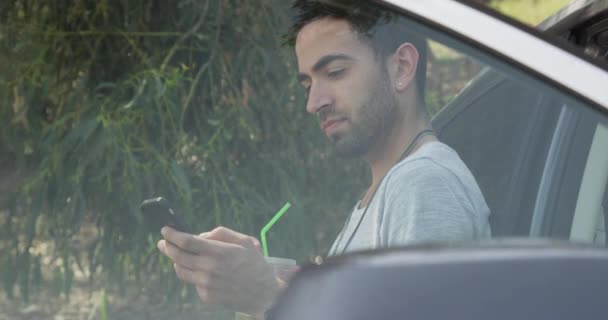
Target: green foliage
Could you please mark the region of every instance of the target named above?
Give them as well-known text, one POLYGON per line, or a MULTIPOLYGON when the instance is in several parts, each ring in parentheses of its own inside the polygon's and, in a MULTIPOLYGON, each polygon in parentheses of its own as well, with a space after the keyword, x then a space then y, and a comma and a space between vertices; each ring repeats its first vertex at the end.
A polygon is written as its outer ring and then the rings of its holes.
POLYGON ((572 0, 491 0, 490 6, 500 12, 515 19, 530 25, 534 26, 540 23, 546 18, 557 11, 564 6, 568 4, 572 0))
POLYGON ((0 248, 3 286, 10 295, 18 282, 22 298, 27 299, 30 284, 48 282, 58 293, 68 296, 75 280, 74 268, 82 268, 91 281, 100 278, 120 285, 133 277, 148 284, 153 273, 171 289, 178 284, 169 265, 162 262, 154 246, 160 235, 147 233, 137 208, 143 199, 158 195, 168 197, 194 229, 204 231, 222 225, 254 235, 286 200, 295 205, 269 235, 270 250, 279 256, 302 258, 314 254, 323 254, 365 178, 360 164, 333 157, 313 118, 304 112, 302 96, 298 93, 292 49, 283 47, 281 35, 287 28, 287 1, 169 0, 73 0, 67 1, 13 0, 0 3, 0 131, 0 160, 3 176, 13 179, 9 189, 1 189, 0 208, 4 209, 0 248), (52 244, 52 249, 42 253, 61 263, 52 265, 29 255, 43 244, 52 244), (49 267, 53 275, 45 281, 40 270, 49 267))
POLYGON ((107 320, 108 318, 108 305, 106 292, 107 291, 103 290, 101 296, 100 309, 101 315, 101 319, 103 320, 107 320))

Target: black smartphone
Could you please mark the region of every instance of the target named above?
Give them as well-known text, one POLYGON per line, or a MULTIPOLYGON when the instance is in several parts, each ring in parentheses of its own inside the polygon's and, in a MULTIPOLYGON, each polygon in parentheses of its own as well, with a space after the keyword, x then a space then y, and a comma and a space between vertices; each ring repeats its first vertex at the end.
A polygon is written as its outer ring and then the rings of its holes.
POLYGON ((184 222, 171 206, 168 200, 162 197, 157 197, 145 200, 144 200, 140 206, 147 228, 152 232, 160 232, 161 228, 165 226, 168 226, 182 232, 190 233, 184 222))

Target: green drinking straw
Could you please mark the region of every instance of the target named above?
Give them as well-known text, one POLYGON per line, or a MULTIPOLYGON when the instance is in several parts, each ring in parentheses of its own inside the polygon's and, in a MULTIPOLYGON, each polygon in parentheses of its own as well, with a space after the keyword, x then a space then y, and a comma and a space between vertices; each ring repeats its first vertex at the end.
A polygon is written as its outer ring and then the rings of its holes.
POLYGON ((268 231, 278 220, 291 206, 291 205, 288 201, 275 215, 262 229, 261 234, 261 239, 264 257, 268 257, 268 251, 266 239, 266 234, 268 231))

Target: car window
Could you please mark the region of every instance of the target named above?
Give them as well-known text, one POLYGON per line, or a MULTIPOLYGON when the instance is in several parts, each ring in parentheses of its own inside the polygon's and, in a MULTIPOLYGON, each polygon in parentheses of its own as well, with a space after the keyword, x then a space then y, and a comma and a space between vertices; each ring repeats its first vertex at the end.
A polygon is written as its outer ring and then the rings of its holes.
POLYGON ((224 268, 202 269, 198 278, 182 279, 176 271, 184 260, 175 261, 159 250, 160 227, 168 223, 190 233, 232 253, 180 243, 185 256, 217 267, 217 257, 230 261, 247 253, 252 260, 265 256, 287 260, 266 260, 287 269, 344 253, 431 242, 474 242, 511 237, 539 237, 605 245, 608 172, 608 117, 606 109, 474 43, 400 11, 376 4, 330 1, 318 8, 304 0, 298 8, 285 1, 236 2, 224 1, 80 2, 16 1, 0 5, 0 97, 4 107, 0 109, 0 319, 93 319, 126 318, 235 319, 235 311, 248 311, 249 304, 231 304, 233 295, 262 296, 263 291, 244 291, 234 284, 221 302, 206 296, 256 263, 235 263, 224 268), (162 196, 169 202, 155 201, 142 212, 142 201, 162 196), (207 274, 213 285, 191 283, 207 274))

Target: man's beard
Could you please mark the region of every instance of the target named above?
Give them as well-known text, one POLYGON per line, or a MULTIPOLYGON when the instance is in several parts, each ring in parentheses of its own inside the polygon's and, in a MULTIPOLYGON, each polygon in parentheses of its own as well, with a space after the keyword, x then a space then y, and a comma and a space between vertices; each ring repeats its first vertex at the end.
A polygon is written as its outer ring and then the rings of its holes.
POLYGON ((339 133, 330 137, 339 155, 346 157, 361 157, 368 153, 371 148, 382 139, 394 124, 397 107, 397 102, 393 93, 390 89, 390 83, 387 76, 383 74, 382 79, 373 90, 368 100, 352 113, 349 118, 351 121, 351 130, 345 133, 339 133))

